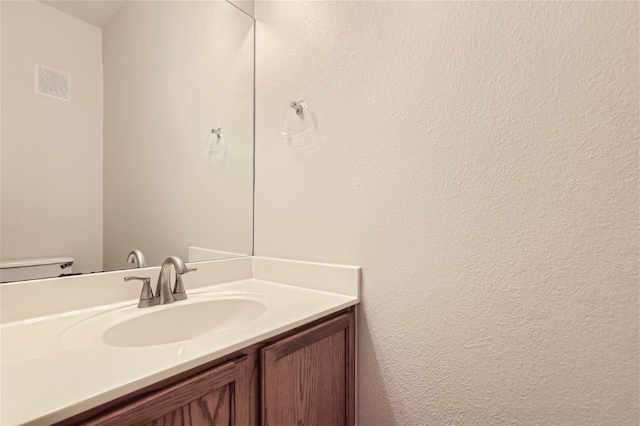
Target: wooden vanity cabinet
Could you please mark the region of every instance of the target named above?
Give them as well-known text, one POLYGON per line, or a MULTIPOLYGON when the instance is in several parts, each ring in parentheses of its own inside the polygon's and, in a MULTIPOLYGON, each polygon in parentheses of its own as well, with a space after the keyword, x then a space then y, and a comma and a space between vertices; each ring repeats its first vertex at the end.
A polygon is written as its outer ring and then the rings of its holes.
POLYGON ((242 390, 247 386, 245 372, 248 367, 249 357, 245 357, 227 362, 133 401, 83 423, 84 425, 101 426, 151 425, 155 426, 192 425, 226 425, 249 424, 249 405, 248 394, 242 390))
POLYGON ((354 307, 228 356, 222 360, 185 373, 66 420, 57 425, 86 425, 99 426, 151 425, 158 426, 261 425, 270 426, 295 425, 355 425, 355 318, 354 307))
POLYGON ((261 349, 261 384, 262 390, 261 421, 266 426, 291 425, 327 425, 338 426, 355 425, 355 336, 354 319, 352 314, 345 314, 276 342, 261 349))

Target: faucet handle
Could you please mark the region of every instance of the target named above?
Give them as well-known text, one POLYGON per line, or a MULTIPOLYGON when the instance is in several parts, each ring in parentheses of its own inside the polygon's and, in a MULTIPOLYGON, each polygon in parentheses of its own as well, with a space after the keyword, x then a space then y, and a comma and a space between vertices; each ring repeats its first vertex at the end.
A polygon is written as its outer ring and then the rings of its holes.
POLYGON ((176 280, 174 288, 173 293, 175 300, 185 300, 187 297, 182 279, 182 275, 193 271, 197 271, 197 268, 187 268, 184 272, 180 273, 176 272, 176 280))
POLYGON ((143 286, 141 292, 138 307, 141 308, 153 306, 157 304, 158 300, 154 298, 153 293, 151 289, 150 282, 150 278, 146 277, 126 276, 128 277, 124 277, 124 281, 138 280, 143 282, 143 286))

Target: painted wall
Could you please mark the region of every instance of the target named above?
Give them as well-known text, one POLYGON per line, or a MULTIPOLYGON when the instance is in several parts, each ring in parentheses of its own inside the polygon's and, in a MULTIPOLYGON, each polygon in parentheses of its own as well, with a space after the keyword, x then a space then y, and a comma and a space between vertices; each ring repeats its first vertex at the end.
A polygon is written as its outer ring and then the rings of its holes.
POLYGON ((246 13, 251 16, 254 16, 255 4, 255 0, 229 0, 230 2, 246 13))
POLYGON ((638 103, 638 3, 634 2, 256 2, 257 35, 256 208, 256 255, 362 265, 364 281, 359 323, 359 423, 365 425, 400 424, 563 424, 638 425, 638 323, 638 103), (318 142, 307 149, 291 149, 279 133, 282 116, 290 101, 303 99, 317 116, 321 130, 318 142))
POLYGON ((36 1, 2 1, 1 33, 2 90, 1 169, 1 259, 68 256, 75 257, 74 272, 102 270, 102 114, 103 110, 101 30, 36 1), (71 74, 71 103, 34 93, 34 66, 36 62, 71 74))
POLYGON ((132 249, 142 249, 149 264, 160 264, 170 254, 187 259, 190 246, 225 252, 251 254, 253 225, 253 22, 244 13, 226 2, 189 2, 126 2, 104 29, 105 97, 105 179, 104 264, 106 269, 127 267, 126 256, 132 249), (206 156, 205 146, 212 129, 222 127, 222 142, 226 150, 225 155, 206 156))

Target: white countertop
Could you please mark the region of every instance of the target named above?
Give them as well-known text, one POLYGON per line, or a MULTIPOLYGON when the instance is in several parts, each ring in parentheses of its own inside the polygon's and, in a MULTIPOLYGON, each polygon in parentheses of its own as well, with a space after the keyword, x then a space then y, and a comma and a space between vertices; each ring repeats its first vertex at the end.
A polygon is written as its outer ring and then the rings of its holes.
MULTIPOLYGON (((184 277, 189 299, 169 305, 140 309, 144 311, 167 308, 209 297, 223 297, 246 294, 259 298, 268 308, 254 321, 219 333, 185 341, 152 346, 128 347, 107 346, 100 338, 82 340, 68 331, 79 322, 90 323, 96 319, 112 317, 119 312, 132 312, 131 306, 137 305, 137 299, 109 296, 109 303, 99 304, 97 299, 78 301, 81 306, 71 306, 67 298, 65 311, 53 309, 48 302, 39 312, 45 315, 32 315, 39 310, 31 306, 30 317, 23 317, 15 305, 28 299, 23 293, 36 291, 43 284, 33 281, 31 288, 0 287, 1 307, 7 310, 1 325, 1 361, 0 424, 48 424, 56 422, 185 371, 358 303, 360 268, 261 258, 245 258, 245 260, 225 260, 193 264, 199 268, 190 287, 189 275, 184 277), (227 282, 214 282, 216 277, 234 275, 245 278, 227 282)), ((57 279, 61 294, 73 289, 89 293, 96 277, 100 281, 110 274, 113 288, 120 288, 121 276, 130 275, 131 270, 117 273, 98 274, 70 282, 74 278, 57 279)), ((147 275, 153 275, 157 268, 146 268, 147 275)))

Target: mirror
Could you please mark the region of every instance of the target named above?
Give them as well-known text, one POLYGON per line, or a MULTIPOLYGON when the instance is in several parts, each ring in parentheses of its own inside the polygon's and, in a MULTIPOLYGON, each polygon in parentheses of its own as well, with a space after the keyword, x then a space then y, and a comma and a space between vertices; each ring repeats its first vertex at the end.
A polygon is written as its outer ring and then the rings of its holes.
POLYGON ((135 267, 126 261, 130 250, 141 249, 148 266, 158 265, 171 254, 190 262, 253 254, 254 19, 227 1, 1 1, 1 129, 0 256, 3 260, 68 256, 74 259, 73 274, 135 267))

